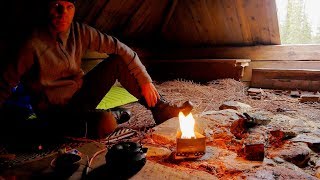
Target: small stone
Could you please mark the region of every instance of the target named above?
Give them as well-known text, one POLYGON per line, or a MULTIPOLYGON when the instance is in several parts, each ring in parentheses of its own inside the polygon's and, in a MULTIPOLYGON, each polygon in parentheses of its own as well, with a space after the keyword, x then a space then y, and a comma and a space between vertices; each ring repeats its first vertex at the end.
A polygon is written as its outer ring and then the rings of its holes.
POLYGON ((276 162, 271 159, 267 158, 263 158, 265 159, 263 161, 264 165, 275 166, 276 164, 276 162))
POLYGON ((295 98, 299 98, 301 95, 299 91, 291 91, 290 96, 295 98))
POLYGON ((219 108, 221 110, 227 109, 231 109, 238 110, 240 112, 247 112, 251 110, 253 108, 250 105, 235 101, 226 101, 228 102, 224 102, 219 108))
POLYGON ((306 134, 299 134, 299 135, 292 139, 291 140, 291 141, 296 142, 304 142, 310 144, 315 144, 316 147, 318 145, 319 147, 320 142, 320 138, 318 136, 306 134))
POLYGON ((179 122, 178 118, 172 118, 153 128, 154 130, 151 137, 155 143, 160 144, 166 145, 167 144, 175 144, 177 131, 179 127, 179 122))
POLYGON ((250 96, 250 98, 257 100, 261 100, 262 98, 263 93, 264 95, 264 91, 262 89, 254 88, 249 88, 247 92, 248 92, 248 96, 250 96))
POLYGON ((267 125, 271 122, 272 116, 271 118, 272 114, 265 112, 255 112, 253 113, 248 113, 253 120, 253 124, 254 123, 258 125, 267 125))
POLYGON ((250 88, 247 90, 250 95, 250 93, 253 94, 262 94, 264 91, 262 89, 258 88, 250 88))
POLYGON ((148 148, 147 154, 147 158, 166 158, 170 156, 172 152, 170 151, 172 150, 162 147, 156 147, 148 145, 145 145, 146 148, 148 148))
POLYGON ((204 134, 207 138, 207 142, 212 142, 214 140, 213 137, 214 133, 212 129, 207 128, 204 130, 204 134))
POLYGON ((279 157, 274 157, 273 160, 278 163, 280 164, 285 162, 286 161, 279 157))
POLYGON ((214 158, 215 151, 214 150, 212 147, 208 146, 207 148, 206 146, 206 151, 204 155, 198 159, 201 161, 210 160, 208 159, 214 158))
POLYGON ((287 161, 292 163, 299 167, 305 167, 307 164, 310 158, 310 150, 305 143, 290 143, 282 145, 281 148, 273 149, 269 149, 268 153, 270 157, 274 157, 277 156, 282 158, 287 161))

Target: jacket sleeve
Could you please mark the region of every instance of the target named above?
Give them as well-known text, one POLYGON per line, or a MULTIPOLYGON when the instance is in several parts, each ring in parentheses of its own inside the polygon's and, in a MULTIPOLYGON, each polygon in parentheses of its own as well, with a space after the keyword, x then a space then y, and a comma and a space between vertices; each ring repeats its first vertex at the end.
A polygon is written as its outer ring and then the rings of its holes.
POLYGON ((83 24, 81 28, 84 36, 83 42, 86 42, 82 45, 86 46, 87 49, 99 52, 101 53, 114 54, 120 55, 127 65, 130 72, 137 80, 140 86, 146 83, 152 82, 151 78, 147 72, 145 67, 140 60, 137 54, 133 50, 123 43, 116 38, 112 36, 102 33, 99 31, 87 25, 83 24))
POLYGON ((19 51, 16 59, 9 63, 6 68, 3 69, 0 73, 0 107, 3 106, 4 102, 8 99, 12 92, 12 88, 13 88, 18 85, 23 74, 24 74, 30 69, 34 62, 33 49, 32 51, 31 45, 27 44, 22 46, 19 51))

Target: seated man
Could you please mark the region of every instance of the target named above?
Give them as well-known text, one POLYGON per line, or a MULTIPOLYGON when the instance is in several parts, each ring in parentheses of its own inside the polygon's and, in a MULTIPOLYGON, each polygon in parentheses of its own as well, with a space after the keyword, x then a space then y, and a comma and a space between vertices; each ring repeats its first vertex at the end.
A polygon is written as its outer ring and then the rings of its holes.
POLYGON ((63 132, 63 134, 73 132, 79 136, 84 135, 84 131, 90 130, 91 137, 100 138, 111 132, 116 128, 115 119, 110 117, 107 112, 95 112, 95 108, 114 83, 117 80, 146 107, 152 111, 156 124, 160 124, 170 118, 178 115, 179 111, 183 111, 186 114, 191 111, 192 106, 188 101, 179 107, 174 105, 170 105, 163 100, 160 96, 145 68, 134 51, 114 37, 105 34, 87 25, 76 22, 72 22, 75 12, 74 0, 48 0, 48 25, 35 28, 30 38, 24 44, 21 48, 17 59, 11 62, 7 68, 1 73, 0 80, 0 107, 11 94, 11 89, 19 83, 22 83, 31 97, 32 106, 37 115, 41 119, 46 119, 55 128, 53 133, 63 132), (87 50, 110 54, 108 58, 99 64, 92 70, 85 75, 81 67, 81 58, 87 50))

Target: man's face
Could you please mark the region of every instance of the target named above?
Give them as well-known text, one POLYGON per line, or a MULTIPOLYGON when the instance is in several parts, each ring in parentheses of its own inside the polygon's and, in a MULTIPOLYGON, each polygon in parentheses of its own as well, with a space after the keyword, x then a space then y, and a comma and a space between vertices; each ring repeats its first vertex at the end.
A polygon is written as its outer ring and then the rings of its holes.
POLYGON ((71 24, 74 16, 75 11, 75 7, 73 3, 66 1, 53 1, 49 3, 49 14, 50 24, 54 31, 58 32, 58 33, 67 31, 71 24))

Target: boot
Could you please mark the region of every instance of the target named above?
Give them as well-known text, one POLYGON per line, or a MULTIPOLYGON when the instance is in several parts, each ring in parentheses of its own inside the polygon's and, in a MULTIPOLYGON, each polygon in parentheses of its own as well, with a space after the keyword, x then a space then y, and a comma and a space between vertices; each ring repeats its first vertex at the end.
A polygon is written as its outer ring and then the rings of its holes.
POLYGON ((193 104, 189 101, 184 102, 181 106, 173 105, 172 105, 168 102, 167 102, 162 98, 160 98, 155 106, 155 107, 150 108, 151 111, 156 124, 158 125, 166 121, 171 118, 176 117, 178 117, 180 111, 181 112, 185 115, 185 116, 189 114, 193 108, 193 104))
POLYGON ((96 113, 98 114, 108 112, 110 111, 116 120, 117 124, 121 124, 126 122, 130 120, 131 116, 131 111, 125 108, 119 107, 114 107, 109 110, 105 110, 101 109, 90 110, 91 113, 96 113))
POLYGON ((92 139, 99 139, 104 138, 109 134, 113 132, 118 126, 118 125, 126 122, 129 121, 131 113, 130 111, 124 108, 116 107, 117 108, 113 108, 110 110, 102 110, 96 109, 92 111, 90 111, 88 115, 91 116, 86 118, 89 119, 88 124, 88 137, 92 139))
POLYGON ((114 107, 116 108, 112 108, 111 111, 117 121, 118 124, 121 124, 126 122, 130 120, 131 114, 130 110, 127 110, 129 109, 118 107, 114 107))

